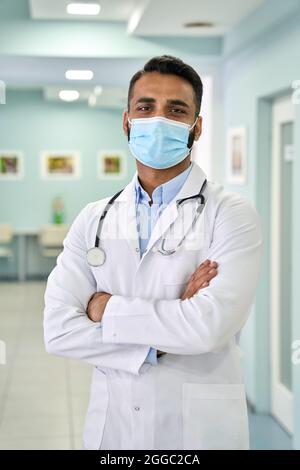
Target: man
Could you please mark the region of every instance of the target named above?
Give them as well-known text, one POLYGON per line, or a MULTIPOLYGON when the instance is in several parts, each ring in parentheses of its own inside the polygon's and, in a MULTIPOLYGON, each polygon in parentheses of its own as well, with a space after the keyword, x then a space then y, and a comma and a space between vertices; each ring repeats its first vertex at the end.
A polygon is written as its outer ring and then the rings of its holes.
POLYGON ((46 348, 49 353, 79 359, 94 365, 90 401, 85 424, 84 445, 86 449, 245 449, 249 447, 246 402, 237 341, 253 300, 259 273, 262 243, 258 216, 254 208, 241 196, 224 190, 220 185, 206 181, 205 174, 190 158, 192 144, 201 136, 202 118, 199 114, 202 96, 202 82, 195 70, 175 57, 163 56, 151 59, 131 80, 128 95, 128 108, 123 117, 123 126, 131 152, 136 159, 137 173, 105 212, 109 198, 88 204, 75 219, 64 242, 64 249, 48 279, 45 295, 44 327, 46 348), (99 247, 93 248, 99 220, 104 212, 99 247), (94 262, 91 253, 97 255, 99 262, 94 262))

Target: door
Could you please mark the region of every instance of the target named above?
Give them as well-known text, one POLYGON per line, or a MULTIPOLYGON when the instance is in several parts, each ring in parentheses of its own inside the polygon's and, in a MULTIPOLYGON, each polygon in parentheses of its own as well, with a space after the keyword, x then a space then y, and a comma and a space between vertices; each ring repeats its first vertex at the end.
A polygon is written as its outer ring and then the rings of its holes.
POLYGON ((291 310, 292 286, 292 203, 293 141, 293 106, 289 96, 275 101, 273 107, 273 137, 272 170, 271 249, 271 337, 271 391, 272 395, 271 410, 273 415, 289 433, 293 434, 293 395, 291 349, 292 335, 292 314, 291 310))

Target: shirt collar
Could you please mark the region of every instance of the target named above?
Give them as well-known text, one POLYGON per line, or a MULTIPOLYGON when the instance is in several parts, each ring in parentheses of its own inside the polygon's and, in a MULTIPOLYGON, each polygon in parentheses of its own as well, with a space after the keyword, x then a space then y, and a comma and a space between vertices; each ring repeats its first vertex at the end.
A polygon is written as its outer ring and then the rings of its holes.
MULTIPOLYGON (((176 195, 180 190, 188 176, 193 166, 193 162, 191 162, 188 168, 175 177, 164 183, 155 188, 153 192, 152 197, 153 203, 158 204, 169 204, 170 202, 176 195)), ((138 177, 137 173, 135 179, 136 203, 148 203, 151 199, 147 192, 143 189, 140 183, 138 177)))

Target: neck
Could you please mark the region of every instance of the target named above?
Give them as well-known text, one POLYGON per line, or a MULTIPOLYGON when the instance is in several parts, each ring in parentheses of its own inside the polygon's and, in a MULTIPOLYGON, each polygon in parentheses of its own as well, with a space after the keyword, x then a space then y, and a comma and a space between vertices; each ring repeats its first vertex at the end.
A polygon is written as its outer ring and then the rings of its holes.
POLYGON ((191 162, 189 154, 183 161, 176 165, 170 168, 164 169, 154 169, 143 164, 137 160, 136 161, 139 181, 144 190, 147 192, 150 197, 152 197, 152 194, 155 188, 177 176, 178 175, 188 168, 191 162))

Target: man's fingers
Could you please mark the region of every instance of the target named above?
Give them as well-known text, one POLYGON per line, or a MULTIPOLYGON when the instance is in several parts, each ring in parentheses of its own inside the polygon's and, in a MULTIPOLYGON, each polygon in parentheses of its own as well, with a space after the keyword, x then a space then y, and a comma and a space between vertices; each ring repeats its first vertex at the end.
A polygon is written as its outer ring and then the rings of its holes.
POLYGON ((205 260, 204 262, 200 264, 200 265, 191 276, 191 280, 192 280, 200 275, 199 274, 209 271, 209 269, 218 267, 218 263, 214 261, 212 262, 209 260, 205 260))
POLYGON ((205 261, 201 263, 199 267, 195 270, 191 277, 192 280, 199 272, 200 272, 207 268, 210 264, 210 260, 205 260, 205 261))
POLYGON ((197 277, 192 280, 190 280, 186 289, 182 295, 181 300, 192 297, 196 293, 203 288, 208 286, 210 281, 215 277, 218 273, 217 269, 213 268, 206 272, 201 274, 197 277))
POLYGON ((194 278, 190 280, 190 282, 193 286, 195 284, 199 288, 204 282, 209 281, 214 278, 217 274, 218 272, 217 268, 211 268, 194 276, 194 278))
POLYGON ((217 268, 210 268, 212 269, 208 269, 204 272, 200 273, 193 278, 192 282, 198 282, 202 283, 208 280, 210 280, 217 275, 218 271, 217 268))
MULTIPOLYGON (((192 281, 192 282, 189 283, 186 289, 182 295, 181 296, 181 300, 192 297, 198 290, 205 286, 200 285, 201 283, 192 281)), ((208 286, 208 281, 207 284, 208 286)))
POLYGON ((193 291, 190 282, 187 287, 183 293, 180 298, 182 299, 180 300, 186 300, 184 299, 189 298, 193 295, 193 291))
POLYGON ((210 281, 218 274, 218 263, 214 261, 207 260, 200 264, 200 265, 195 271, 192 275, 184 292, 181 296, 181 301, 191 297, 203 288, 208 286, 210 281))

